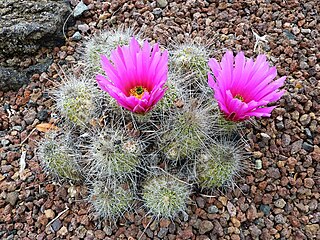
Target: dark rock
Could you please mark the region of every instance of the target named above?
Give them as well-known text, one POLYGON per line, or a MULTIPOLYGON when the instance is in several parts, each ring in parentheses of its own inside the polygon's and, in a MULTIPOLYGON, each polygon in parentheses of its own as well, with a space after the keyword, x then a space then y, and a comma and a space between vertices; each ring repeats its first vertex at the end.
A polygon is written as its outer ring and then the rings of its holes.
POLYGON ((222 236, 224 235, 222 226, 221 225, 219 222, 220 221, 214 220, 213 223, 214 226, 210 236, 212 237, 210 238, 214 238, 216 236, 222 236))
POLYGON ((14 90, 18 90, 21 86, 28 83, 30 78, 33 74, 41 72, 45 72, 52 63, 54 61, 50 58, 47 58, 35 65, 31 66, 26 69, 18 69, 2 67, 0 65, 0 89, 4 91, 14 90))
POLYGON ((306 128, 305 131, 306 135, 309 139, 313 139, 311 138, 313 137, 311 132, 309 128, 306 128))
POLYGON ((291 153, 292 154, 298 153, 301 149, 303 141, 304 140, 299 140, 297 141, 292 144, 291 153))
POLYGON ((47 47, 56 46, 64 43, 63 29, 63 25, 70 11, 69 7, 64 1, 44 0, 26 0, 22 2, 19 0, 8 0, 0 2, 0 55, 6 56, 24 54, 32 54, 42 47, 47 47))
POLYGON ((160 228, 160 229, 158 233, 158 237, 161 238, 165 237, 166 236, 168 232, 168 228, 160 228))
POLYGON ((28 78, 25 72, 21 72, 11 68, 0 67, 0 89, 4 90, 5 91, 12 90, 16 90, 24 84, 28 83, 28 78))
POLYGON ((290 40, 294 40, 295 39, 295 35, 294 35, 290 32, 287 30, 285 30, 283 31, 286 37, 290 40))
POLYGON ((43 110, 37 113, 37 118, 41 121, 45 121, 49 116, 49 114, 47 110, 43 110))
POLYGON ((308 143, 309 142, 303 142, 302 147, 303 149, 309 152, 312 152, 314 150, 314 146, 313 145, 308 143))
POLYGON ((52 229, 56 232, 61 228, 62 224, 60 220, 58 219, 56 219, 51 225, 52 229))
POLYGON ((259 208, 265 215, 269 215, 270 213, 270 209, 271 209, 269 205, 266 205, 262 204, 262 206, 261 204, 259 208))

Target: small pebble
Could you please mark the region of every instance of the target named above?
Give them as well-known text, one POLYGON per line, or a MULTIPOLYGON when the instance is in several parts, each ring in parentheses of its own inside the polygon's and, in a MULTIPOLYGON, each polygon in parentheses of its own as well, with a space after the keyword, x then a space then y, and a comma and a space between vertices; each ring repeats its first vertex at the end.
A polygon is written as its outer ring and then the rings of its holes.
POLYGON ((82 38, 82 36, 80 32, 78 31, 74 33, 71 38, 73 41, 80 41, 82 38))
POLYGON ((258 158, 255 162, 255 168, 259 170, 262 169, 262 161, 259 159, 258 158))
POLYGON ((285 200, 283 199, 279 199, 273 204, 277 207, 280 208, 284 208, 286 204, 285 200))
POLYGON ((82 15, 83 13, 84 12, 88 10, 89 10, 88 6, 86 5, 81 1, 80 1, 75 8, 73 12, 73 16, 76 17, 78 17, 82 15))
POLYGON ((219 209, 214 205, 210 205, 212 206, 208 207, 208 213, 213 214, 218 213, 219 209))

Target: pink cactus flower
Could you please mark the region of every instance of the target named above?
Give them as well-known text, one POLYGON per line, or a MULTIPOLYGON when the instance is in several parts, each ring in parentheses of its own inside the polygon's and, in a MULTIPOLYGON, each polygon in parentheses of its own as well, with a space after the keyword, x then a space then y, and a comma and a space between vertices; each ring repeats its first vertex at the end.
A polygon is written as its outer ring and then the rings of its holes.
POLYGON ((149 112, 164 95, 166 89, 164 86, 167 80, 168 64, 168 51, 161 52, 157 43, 152 48, 148 42, 145 40, 141 49, 137 40, 133 37, 128 47, 126 46, 118 47, 116 50, 112 51, 110 58, 112 63, 108 60, 106 56, 101 55, 101 61, 102 67, 105 72, 107 77, 97 74, 96 79, 101 89, 109 93, 117 102, 121 106, 135 113, 142 114, 149 112))
POLYGON ((286 77, 282 77, 274 81, 273 80, 277 75, 277 71, 275 67, 270 68, 265 55, 259 55, 254 63, 253 59, 246 60, 243 52, 238 53, 234 59, 232 51, 227 51, 223 57, 221 63, 218 63, 215 58, 210 59, 208 64, 212 71, 215 78, 215 81, 209 72, 208 75, 208 84, 214 91, 214 96, 218 103, 218 104, 226 119, 232 121, 243 121, 253 116, 258 117, 270 117, 271 113, 275 106, 266 107, 267 103, 278 101, 284 93, 284 90, 279 90, 279 88, 283 86, 286 77))

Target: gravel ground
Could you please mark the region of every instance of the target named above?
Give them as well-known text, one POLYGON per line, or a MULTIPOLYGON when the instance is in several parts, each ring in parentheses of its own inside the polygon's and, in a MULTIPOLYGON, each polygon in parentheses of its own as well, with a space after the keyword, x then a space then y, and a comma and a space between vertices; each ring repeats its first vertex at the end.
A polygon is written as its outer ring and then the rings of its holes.
MULTIPOLYGON (((17 92, 0 92, 0 154, 1 162, 0 185, 0 239, 133 239, 233 239, 320 239, 320 206, 319 202, 320 164, 320 67, 319 2, 315 1, 231 1, 225 3, 209 0, 168 1, 164 0, 150 1, 130 1, 118 0, 105 2, 85 0, 90 10, 77 19, 75 26, 68 29, 67 36, 72 37, 78 30, 83 39, 103 28, 122 25, 138 29, 147 37, 168 45, 174 41, 182 41, 186 38, 197 38, 209 40, 213 49, 218 49, 214 54, 219 57, 225 49, 244 50, 247 56, 255 56, 254 50, 255 40, 251 28, 261 36, 266 35, 269 42, 260 47, 270 56, 272 64, 276 65, 280 76, 287 75, 286 93, 273 113, 271 118, 259 120, 254 126, 247 127, 246 131, 253 153, 252 162, 254 171, 246 173, 238 183, 239 188, 232 192, 222 193, 217 192, 213 198, 194 194, 188 208, 188 215, 180 215, 172 222, 164 219, 151 222, 143 210, 125 215, 115 227, 110 227, 107 221, 98 219, 84 199, 86 195, 86 188, 65 182, 61 183, 55 181, 43 172, 35 155, 36 141, 41 138, 41 133, 34 129, 37 124, 48 121, 52 118, 51 109, 53 103, 47 92, 59 78, 56 70, 61 66, 73 64, 78 58, 77 47, 81 45, 81 41, 68 40, 66 45, 52 50, 42 49, 38 56, 54 56, 54 62, 47 72, 33 75, 31 83, 23 87, 17 92), (26 158, 26 167, 20 171, 20 159, 26 158)), ((27 66, 34 62, 36 58, 24 58, 23 63, 27 66)), ((75 7, 77 1, 70 0, 75 7)))

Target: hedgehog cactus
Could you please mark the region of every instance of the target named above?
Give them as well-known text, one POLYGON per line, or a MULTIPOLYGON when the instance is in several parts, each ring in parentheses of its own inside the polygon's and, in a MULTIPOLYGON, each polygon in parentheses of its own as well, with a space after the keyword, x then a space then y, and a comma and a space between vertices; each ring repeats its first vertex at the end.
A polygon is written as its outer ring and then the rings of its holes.
POLYGON ((173 48, 170 52, 170 61, 171 71, 181 76, 180 85, 185 86, 185 85, 192 86, 193 90, 197 91, 200 90, 201 92, 206 85, 207 77, 207 72, 210 70, 207 63, 209 59, 210 53, 209 49, 201 43, 189 42, 190 43, 177 44, 172 47, 173 48), (185 76, 189 76, 186 78, 185 76))
POLYGON ((169 119, 164 119, 165 129, 161 138, 160 144, 167 158, 171 160, 179 160, 187 158, 192 158, 195 153, 204 146, 204 142, 210 135, 214 129, 214 115, 212 115, 211 106, 205 106, 202 102, 194 99, 188 101, 180 108, 176 108, 173 112, 169 117, 169 119))
MULTIPOLYGON (((89 40, 85 43, 84 48, 83 60, 89 71, 92 71, 92 73, 100 72, 103 73, 100 62, 101 58, 100 55, 105 55, 109 58, 112 50, 113 50, 120 46, 128 45, 131 39, 134 34, 132 29, 125 30, 120 28, 116 30, 108 30, 94 36, 89 40)), ((139 43, 143 42, 139 39, 139 43)))
POLYGON ((158 113, 171 111, 174 106, 174 104, 177 100, 182 98, 182 91, 177 84, 179 76, 173 73, 169 73, 168 78, 168 79, 165 86, 167 89, 164 96, 158 103, 155 109, 154 108, 155 112, 159 112, 158 113))
POLYGON ((140 166, 140 161, 139 156, 141 155, 141 151, 142 147, 138 140, 128 136, 125 132, 119 130, 105 129, 98 134, 93 136, 91 140, 92 144, 89 149, 89 174, 99 179, 102 179, 112 181, 115 179, 130 179, 134 177, 134 173, 138 171, 138 167, 140 166))
POLYGON ((91 187, 90 192, 89 200, 92 204, 95 210, 99 215, 100 217, 115 221, 120 217, 126 212, 131 210, 134 200, 134 194, 132 190, 132 186, 127 183, 121 183, 117 181, 107 184, 101 181, 93 182, 91 187))
POLYGON ((235 178, 243 169, 243 155, 239 149, 234 142, 225 141, 221 143, 216 143, 211 146, 206 152, 200 155, 199 160, 196 164, 196 171, 199 184, 202 188, 211 189, 218 187, 233 187, 235 178))
POLYGON ((64 134, 52 133, 48 133, 42 141, 40 142, 38 150, 38 155, 41 163, 47 171, 53 173, 55 176, 69 179, 77 181, 81 179, 81 174, 80 167, 78 163, 79 159, 79 154, 77 154, 77 150, 70 144, 70 137, 68 133, 64 134))
POLYGON ((145 207, 154 215, 158 218, 162 217, 167 218, 172 218, 178 213, 185 210, 188 199, 190 192, 188 186, 184 183, 179 181, 173 177, 168 175, 158 175, 148 178, 143 186, 142 196, 145 207))
POLYGON ((86 79, 84 75, 79 79, 75 78, 71 78, 63 83, 55 92, 54 94, 56 98, 56 108, 65 119, 78 126, 84 126, 88 124, 93 118, 97 116, 100 110, 99 107, 102 98, 101 94, 94 84, 94 82, 86 79))

